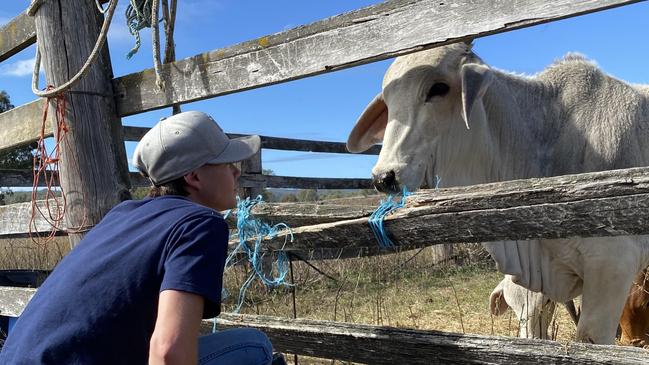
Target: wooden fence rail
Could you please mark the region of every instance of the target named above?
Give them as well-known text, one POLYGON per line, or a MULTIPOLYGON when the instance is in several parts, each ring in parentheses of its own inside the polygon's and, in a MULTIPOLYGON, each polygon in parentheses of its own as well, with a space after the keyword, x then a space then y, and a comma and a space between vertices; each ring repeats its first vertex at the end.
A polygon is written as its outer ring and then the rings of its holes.
POLYGON ((25 11, 0 28, 0 63, 36 42, 36 32, 33 18, 28 16, 25 11))
MULTIPOLYGON (((168 81, 166 91, 162 92, 157 88, 153 68, 114 79, 115 100, 120 117, 188 102, 214 97, 333 71, 459 41, 512 30, 637 2, 640 0, 554 0, 541 2, 534 0, 476 2, 472 0, 457 0, 452 3, 428 0, 392 0, 386 2, 230 47, 200 54, 186 59, 163 65, 162 71, 168 81)), ((6 131, 7 138, 0 139, 0 150, 34 141, 39 137, 37 133, 27 137, 21 132, 7 129, 18 121, 35 126, 19 126, 19 130, 40 130, 40 119, 21 119, 16 110, 0 114, 0 123, 6 131)), ((39 110, 30 112, 21 109, 20 113, 38 115, 39 110)), ((39 109, 38 103, 29 103, 29 108, 39 109)))
MULTIPOLYGON (((239 186, 244 187, 281 188, 308 189, 372 189, 371 179, 353 178, 329 178, 307 177, 278 176, 274 175, 251 174, 243 174, 239 179, 239 186)), ((5 187, 33 187, 33 170, 12 170, 0 169, 0 186, 5 187)), ((130 177, 131 185, 135 187, 142 186, 149 186, 150 182, 138 173, 131 172, 130 177)), ((46 186, 46 181, 40 180, 38 186, 42 187, 46 186)))
MULTIPOLYGON (((458 188, 419 191, 407 199, 407 205, 385 219, 385 228, 399 248, 412 248, 447 243, 470 242, 483 242, 503 240, 523 240, 537 238, 591 237, 598 236, 635 235, 649 234, 649 168, 630 169, 554 177, 541 179, 520 180, 458 188)), ((366 248, 368 255, 383 251, 378 247, 365 217, 348 220, 295 228, 293 242, 285 245, 285 233, 266 243, 272 249, 294 250, 305 251, 336 252, 366 248)))
MULTIPOLYGON (((236 315, 224 313, 217 318, 217 328, 247 327, 260 329, 267 334, 278 351, 308 356, 379 365, 406 364, 436 365, 465 364, 555 364, 559 365, 586 364, 646 364, 649 360, 649 351, 631 347, 595 345, 579 343, 562 343, 551 341, 449 333, 445 332, 417 330, 349 323, 248 315, 236 315)), ((210 322, 204 321, 203 331, 208 334, 213 327, 210 322)))
MULTIPOLYGON (((307 356, 380 365, 391 365, 396 363, 419 364, 481 364, 566 364, 608 364, 640 365, 649 362, 649 352, 635 347, 595 345, 580 343, 562 343, 550 341, 451 333, 436 331, 404 329, 382 326, 315 320, 281 318, 275 317, 222 313, 217 319, 217 328, 221 329, 246 327, 259 329, 267 333, 276 351, 307 356)), ((0 314, 15 317, 20 315, 36 290, 31 288, 0 287, 0 314)), ((213 326, 212 320, 204 320, 201 333, 211 333, 213 326)))
MULTIPOLYGON (((579 236, 583 237, 649 234, 649 168, 627 169, 538 179, 522 180, 437 190, 423 190, 408 197, 406 206, 385 219, 385 226, 395 242, 403 249, 446 243, 471 242, 483 242, 508 239, 555 238, 579 236)), ((359 251, 366 255, 384 253, 385 249, 379 249, 367 222, 367 217, 373 209, 365 204, 362 208, 323 203, 319 204, 270 204, 258 208, 259 215, 269 221, 283 221, 307 223, 330 222, 293 228, 295 241, 286 245, 282 233, 275 240, 267 242, 271 249, 297 250, 301 252, 318 251, 322 257, 340 257, 341 252, 350 251, 356 256, 359 251)), ((22 205, 5 206, 3 216, 18 215, 22 205)), ((0 226, 0 234, 18 234, 12 224, 8 226, 0 226)))
MULTIPOLYGON (((267 149, 310 152, 337 153, 349 154, 346 148, 346 144, 342 142, 318 141, 265 136, 261 136, 262 148, 267 149)), ((124 141, 139 141, 150 128, 141 127, 123 126, 124 141)), ((381 147, 376 145, 361 154, 378 155, 381 147)), ((246 136, 242 134, 227 133, 228 137, 235 138, 246 136)))

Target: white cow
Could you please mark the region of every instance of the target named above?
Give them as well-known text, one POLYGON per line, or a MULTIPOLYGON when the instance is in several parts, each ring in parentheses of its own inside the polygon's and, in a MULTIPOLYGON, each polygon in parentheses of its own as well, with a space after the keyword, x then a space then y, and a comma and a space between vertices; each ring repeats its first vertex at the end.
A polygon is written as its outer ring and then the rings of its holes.
MULTIPOLYGON (((403 186, 414 191, 426 181, 431 186, 435 175, 441 176, 441 187, 475 184, 514 179, 549 176, 647 165, 649 161, 649 107, 647 87, 631 85, 606 75, 592 63, 577 55, 570 55, 535 76, 527 77, 492 69, 473 53, 469 44, 454 44, 397 58, 385 74, 382 92, 368 105, 350 134, 347 145, 350 152, 360 152, 381 141, 383 145, 379 158, 372 171, 375 185, 381 191, 400 191, 403 186)), ((502 273, 513 275, 513 281, 535 292, 541 292, 558 302, 565 302, 582 294, 582 309, 577 334, 579 340, 605 344, 613 343, 619 318, 634 275, 649 263, 649 243, 646 237, 628 237, 494 242, 485 244, 502 273)))
POLYGON ((533 292, 519 285, 514 283, 510 275, 505 275, 505 277, 496 287, 492 292, 490 296, 490 310, 493 316, 497 316, 505 314, 507 308, 511 308, 515 314, 516 318, 519 322, 518 336, 521 338, 530 338, 551 339, 548 335, 548 328, 551 323, 555 309, 555 302, 541 293, 533 292))

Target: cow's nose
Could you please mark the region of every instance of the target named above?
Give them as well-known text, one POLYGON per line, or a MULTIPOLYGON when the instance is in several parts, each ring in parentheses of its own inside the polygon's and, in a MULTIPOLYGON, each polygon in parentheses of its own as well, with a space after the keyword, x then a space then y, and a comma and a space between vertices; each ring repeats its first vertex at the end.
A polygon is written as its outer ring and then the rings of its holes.
POLYGON ((373 178, 373 184, 376 189, 381 192, 386 193, 398 193, 400 190, 393 170, 387 172, 376 175, 373 178))

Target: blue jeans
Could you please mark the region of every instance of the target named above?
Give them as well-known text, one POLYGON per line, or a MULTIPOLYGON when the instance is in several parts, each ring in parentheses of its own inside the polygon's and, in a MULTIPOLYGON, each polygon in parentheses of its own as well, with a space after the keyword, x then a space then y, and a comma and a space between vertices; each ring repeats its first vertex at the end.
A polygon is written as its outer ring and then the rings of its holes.
POLYGON ((235 329, 223 330, 212 334, 199 337, 198 365, 267 365, 271 363, 272 359, 272 346, 270 341, 264 333, 256 329, 244 328, 239 328, 235 329))

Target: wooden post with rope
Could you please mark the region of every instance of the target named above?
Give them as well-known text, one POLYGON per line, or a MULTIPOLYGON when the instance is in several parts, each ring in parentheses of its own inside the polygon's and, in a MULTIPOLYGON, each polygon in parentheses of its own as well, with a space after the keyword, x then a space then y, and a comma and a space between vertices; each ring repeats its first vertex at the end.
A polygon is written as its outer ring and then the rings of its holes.
MULTIPOLYGON (((97 58, 93 61, 85 74, 64 93, 66 100, 64 113, 67 130, 62 141, 60 167, 60 184, 66 195, 65 227, 68 231, 71 246, 75 246, 89 229, 93 227, 115 205, 121 201, 130 198, 128 168, 122 134, 121 121, 116 112, 112 83, 112 69, 107 44, 103 43, 97 58)), ((103 20, 94 0, 67 0, 63 1, 43 1, 34 11, 37 37, 47 84, 56 87, 65 83, 82 68, 98 41, 103 20)), ((53 121, 55 137, 62 132, 60 124, 53 121)), ((55 99, 50 99, 50 113, 56 105, 55 99)))

